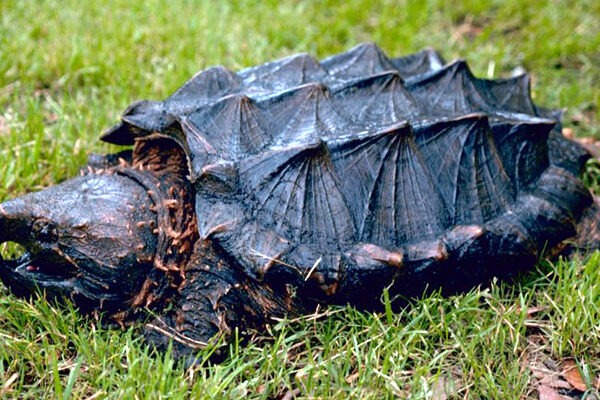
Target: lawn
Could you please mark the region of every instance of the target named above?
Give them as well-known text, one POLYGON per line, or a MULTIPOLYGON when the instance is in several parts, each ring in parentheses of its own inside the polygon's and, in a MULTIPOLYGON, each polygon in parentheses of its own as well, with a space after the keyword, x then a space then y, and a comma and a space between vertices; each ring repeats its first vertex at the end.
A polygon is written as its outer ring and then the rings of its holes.
MULTIPOLYGON (((432 0, 423 2, 358 0, 334 1, 133 1, 117 0, 101 2, 1 0, 0 5, 0 200, 45 187, 77 174, 90 152, 112 152, 120 149, 97 141, 100 134, 117 121, 125 106, 138 99, 163 99, 201 68, 221 64, 235 70, 299 52, 308 52, 322 59, 364 41, 374 41, 390 55, 408 54, 428 46, 439 49, 447 60, 465 57, 478 77, 505 77, 518 67, 531 71, 535 103, 565 110, 564 125, 581 137, 600 138, 600 1, 468 1, 457 4, 432 0)), ((598 394, 600 370, 600 253, 581 260, 541 262, 534 271, 509 284, 498 282, 449 299, 434 295, 418 301, 401 313, 370 314, 339 307, 299 320, 274 321, 267 332, 258 332, 231 345, 231 356, 219 365, 188 367, 176 364, 169 354, 150 355, 135 329, 108 329, 91 318, 82 318, 70 307, 52 307, 42 300, 20 301, 0 286, 0 398, 288 398, 385 398, 538 398, 551 392, 575 396, 598 394)), ((589 184, 598 189, 598 164, 590 166, 589 184)))

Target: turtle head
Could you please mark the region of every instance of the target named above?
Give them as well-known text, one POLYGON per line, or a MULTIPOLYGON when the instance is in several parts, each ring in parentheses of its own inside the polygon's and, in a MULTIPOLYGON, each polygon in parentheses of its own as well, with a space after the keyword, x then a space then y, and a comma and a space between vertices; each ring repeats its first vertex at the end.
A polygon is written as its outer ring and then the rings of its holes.
POLYGON ((0 259, 0 278, 16 295, 27 296, 39 289, 48 298, 70 297, 83 310, 100 309, 117 310, 128 305, 139 292, 148 273, 152 266, 157 244, 156 224, 157 218, 152 199, 146 188, 130 176, 115 173, 103 174, 91 173, 38 192, 29 194, 0 204, 0 243, 11 242, 19 244, 23 254, 13 259, 0 259))

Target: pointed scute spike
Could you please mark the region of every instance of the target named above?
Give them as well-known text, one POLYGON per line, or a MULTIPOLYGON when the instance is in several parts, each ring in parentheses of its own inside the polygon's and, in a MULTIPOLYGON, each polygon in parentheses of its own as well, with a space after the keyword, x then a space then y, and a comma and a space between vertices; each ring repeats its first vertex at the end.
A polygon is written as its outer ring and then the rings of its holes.
POLYGON ((341 96, 346 95, 351 91, 375 87, 384 86, 391 83, 398 83, 403 84, 403 80, 397 70, 388 70, 376 74, 368 75, 364 77, 357 78, 351 81, 346 82, 341 86, 337 87, 332 91, 334 95, 341 96))
POLYGON ((222 66, 216 66, 208 68, 197 73, 180 88, 171 95, 165 102, 171 104, 170 108, 181 107, 188 109, 197 107, 199 103, 205 103, 219 98, 225 95, 236 91, 241 88, 241 81, 235 73, 222 66))
POLYGON ((277 135, 274 139, 275 143, 279 145, 294 143, 310 143, 321 138, 334 137, 352 132, 356 129, 346 117, 338 111, 332 101, 328 88, 320 83, 309 83, 281 93, 258 103, 258 107, 263 111, 270 122, 269 131, 277 135))
POLYGON ((464 60, 457 60, 436 71, 406 79, 407 89, 415 98, 424 109, 430 113, 444 114, 450 116, 474 112, 483 112, 489 114, 518 113, 533 115, 538 115, 530 96, 529 75, 523 75, 513 78, 493 80, 476 78, 464 60))
POLYGON ((438 52, 430 48, 427 48, 419 52, 391 59, 391 62, 399 72, 401 76, 405 79, 416 75, 420 75, 436 71, 442 68, 446 63, 438 52))
POLYGON ((276 61, 245 69, 237 73, 242 80, 244 84, 248 89, 250 93, 259 93, 263 91, 269 92, 286 90, 301 85, 312 82, 316 82, 324 80, 327 74, 323 68, 315 58, 305 53, 290 56, 276 61))
POLYGON ((262 112, 256 106, 252 100, 243 94, 224 96, 218 101, 209 106, 202 107, 186 116, 180 119, 181 124, 190 148, 195 148, 195 151, 202 151, 209 148, 203 145, 198 148, 191 147, 192 143, 208 143, 211 151, 226 160, 236 161, 259 151, 269 144, 271 139, 268 134, 267 123, 262 112))
POLYGON ((486 103, 481 97, 474 82, 475 78, 464 60, 457 60, 432 73, 416 76, 405 81, 407 90, 415 99, 424 113, 434 116, 446 116, 451 117, 473 112, 487 112, 488 108, 486 103))
POLYGON ((561 122, 563 115, 563 110, 559 109, 551 109, 539 106, 534 104, 535 111, 535 115, 539 117, 555 121, 556 123, 556 131, 560 133, 562 130, 562 126, 561 122))
POLYGON ((475 79, 475 83, 481 96, 487 104, 489 111, 521 113, 531 115, 536 115, 536 111, 531 99, 530 86, 530 77, 526 73, 512 78, 492 80, 484 79, 475 79))
POLYGON ((429 72, 409 77, 404 77, 407 86, 410 87, 434 83, 438 81, 456 76, 466 75, 475 78, 467 63, 464 59, 457 59, 444 65, 440 68, 432 70, 429 72))
POLYGON ((412 96, 407 92, 400 76, 396 71, 388 71, 350 82, 336 89, 333 94, 333 100, 337 107, 350 117, 356 123, 371 128, 388 126, 417 115, 419 111, 412 96))
POLYGON ((354 78, 361 77, 395 69, 393 65, 385 54, 378 46, 371 42, 367 42, 359 45, 346 52, 329 57, 321 61, 321 65, 336 79, 347 80, 354 78))

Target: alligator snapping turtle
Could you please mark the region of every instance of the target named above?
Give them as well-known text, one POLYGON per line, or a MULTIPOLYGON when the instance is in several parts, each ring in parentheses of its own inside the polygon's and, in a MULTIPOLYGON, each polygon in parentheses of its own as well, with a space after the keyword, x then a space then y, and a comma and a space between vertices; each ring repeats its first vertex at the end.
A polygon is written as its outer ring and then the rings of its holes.
POLYGON ((88 170, 79 178, 0 204, 0 242, 15 241, 27 249, 21 258, 0 261, 0 279, 16 294, 26 296, 39 289, 49 298, 70 298, 84 312, 100 310, 119 322, 133 321, 151 309, 155 319, 145 325, 147 338, 161 348, 172 340, 176 355, 191 354, 218 334, 228 335, 234 329, 264 324, 272 317, 309 312, 318 304, 349 304, 368 309, 377 308, 384 288, 394 297, 408 298, 436 288, 451 293, 531 267, 545 250, 558 248, 567 239, 576 237, 578 247, 598 245, 598 207, 579 178, 588 153, 560 135, 560 113, 535 106, 530 97, 528 75, 499 80, 475 79, 464 60, 447 64, 431 49, 400 58, 389 58, 373 44, 364 44, 319 62, 305 53, 235 72, 220 66, 202 70, 165 101, 137 101, 123 113, 122 122, 103 135, 105 141, 134 147, 117 155, 91 156, 88 170))

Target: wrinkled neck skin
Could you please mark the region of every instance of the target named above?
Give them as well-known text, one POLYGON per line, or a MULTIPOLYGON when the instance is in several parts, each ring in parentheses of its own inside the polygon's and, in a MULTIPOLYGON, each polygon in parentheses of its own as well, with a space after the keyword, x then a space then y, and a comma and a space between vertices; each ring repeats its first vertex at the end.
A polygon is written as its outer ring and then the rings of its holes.
POLYGON ((9 242, 18 243, 25 250, 23 256, 10 260, 0 259, 0 279, 15 295, 26 296, 40 292, 49 299, 69 298, 84 312, 105 311, 118 320, 125 320, 129 314, 142 307, 159 307, 169 291, 176 290, 184 279, 184 268, 197 236, 194 212, 193 192, 186 178, 187 170, 185 157, 177 145, 168 140, 156 139, 138 142, 135 147, 131 164, 122 160, 117 164, 98 169, 91 168, 86 174, 42 191, 26 195, 0 204, 0 243, 9 242))

